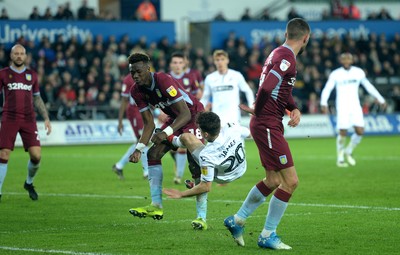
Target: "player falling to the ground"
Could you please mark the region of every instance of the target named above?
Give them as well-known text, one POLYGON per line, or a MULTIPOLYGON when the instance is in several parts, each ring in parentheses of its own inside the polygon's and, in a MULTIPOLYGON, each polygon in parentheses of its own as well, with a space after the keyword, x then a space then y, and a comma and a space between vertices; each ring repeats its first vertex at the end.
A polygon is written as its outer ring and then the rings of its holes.
MULTIPOLYGON (((212 183, 214 181, 218 183, 229 183, 241 177, 245 172, 247 166, 243 139, 249 136, 250 133, 248 129, 234 123, 227 123, 221 129, 220 119, 217 114, 210 112, 203 112, 198 114, 196 122, 202 134, 203 138, 207 141, 206 145, 202 144, 193 134, 185 133, 177 137, 173 137, 171 141, 174 146, 181 147, 186 147, 200 166, 201 172, 200 183, 188 190, 182 191, 175 189, 164 189, 164 193, 173 198, 178 198, 196 196, 196 200, 201 195, 211 191, 212 183)), ((197 218, 191 222, 194 229, 207 229, 206 216, 207 218, 207 203, 202 207, 197 209, 197 218)))

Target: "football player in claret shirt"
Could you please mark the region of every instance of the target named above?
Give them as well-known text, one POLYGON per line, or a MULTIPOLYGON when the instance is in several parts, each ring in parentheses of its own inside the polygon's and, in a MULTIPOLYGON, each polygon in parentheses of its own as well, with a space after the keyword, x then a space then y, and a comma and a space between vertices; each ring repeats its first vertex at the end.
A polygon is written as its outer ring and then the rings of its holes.
MULTIPOLYGON (((162 190, 163 172, 161 163, 161 159, 173 146, 167 142, 167 137, 173 134, 177 136, 183 133, 189 132, 195 135, 198 139, 202 139, 201 133, 195 122, 196 114, 204 110, 203 105, 193 96, 185 92, 178 82, 168 74, 161 72, 150 72, 150 59, 146 54, 140 53, 134 53, 128 57, 130 72, 134 81, 134 84, 131 90, 131 96, 135 101, 141 113, 144 124, 143 133, 139 140, 135 150, 130 157, 130 161, 135 163, 139 161, 143 150, 151 141, 154 145, 150 147, 147 154, 148 158, 148 167, 151 197, 152 203, 147 206, 129 209, 132 216, 143 217, 149 216, 155 219, 163 219, 162 198, 162 190), (168 115, 168 119, 161 128, 161 132, 155 132, 154 118, 151 112, 151 108, 158 108, 168 115)), ((199 181, 200 177, 200 167, 188 153, 189 168, 195 180, 199 181)), ((201 207, 207 203, 207 195, 198 198, 196 206, 201 207)))
POLYGON ((51 131, 51 125, 47 111, 40 94, 38 81, 36 73, 25 66, 25 61, 27 57, 25 48, 21 44, 17 44, 11 48, 11 66, 0 70, 0 90, 3 95, 4 100, 3 111, 1 116, 0 139, 0 200, 1 198, 1 189, 7 172, 8 162, 11 152, 14 148, 16 136, 20 133, 25 151, 29 152, 28 170, 27 177, 23 187, 27 190, 31 199, 38 200, 38 195, 33 185, 33 180, 39 168, 41 157, 41 150, 39 137, 36 122, 36 117, 34 109, 35 106, 44 120, 45 127, 48 136, 51 131))
MULTIPOLYGON (((135 137, 139 140, 143 129, 143 122, 138 108, 136 104, 130 94, 131 87, 133 86, 133 81, 132 76, 129 74, 124 77, 122 86, 121 97, 121 105, 119 110, 118 119, 118 131, 122 136, 123 128, 123 118, 126 111, 127 115, 127 118, 129 121, 134 132, 135 137)), ((136 145, 132 144, 118 162, 112 166, 112 171, 116 173, 118 177, 122 180, 124 179, 123 171, 123 167, 129 162, 129 157, 135 149, 136 145)), ((143 177, 146 178, 148 177, 148 172, 147 153, 148 147, 144 148, 142 157, 141 157, 143 173, 143 177)))
POLYGON ((285 36, 286 40, 284 44, 273 50, 265 61, 255 102, 254 109, 244 106, 240 107, 253 115, 250 122, 250 131, 258 148, 261 161, 265 171, 265 177, 251 189, 241 207, 235 214, 226 218, 223 223, 231 233, 238 245, 244 246, 243 233, 246 220, 265 200, 267 196, 275 190, 274 194, 271 198, 265 224, 258 239, 258 246, 262 248, 277 249, 292 249, 289 245, 284 244, 277 235, 276 229, 288 205, 288 201, 297 187, 298 179, 296 171, 288 144, 283 135, 284 131, 282 120, 286 110, 291 111, 288 125, 295 128, 300 122, 301 114, 296 105, 292 96, 292 92, 296 79, 296 56, 304 50, 310 37, 310 27, 306 21, 296 17, 287 23, 285 36))

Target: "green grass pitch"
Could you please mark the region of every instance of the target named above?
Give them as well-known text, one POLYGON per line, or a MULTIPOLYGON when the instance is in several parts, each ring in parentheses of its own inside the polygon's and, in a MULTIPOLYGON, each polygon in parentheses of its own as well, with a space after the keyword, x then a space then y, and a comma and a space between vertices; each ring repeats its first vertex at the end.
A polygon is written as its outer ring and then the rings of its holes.
MULTIPOLYGON (((39 201, 31 201, 23 187, 28 156, 21 148, 16 148, 11 156, 0 205, 0 254, 80 254, 84 255, 113 254, 180 254, 263 254, 270 252, 292 254, 398 254, 400 241, 400 136, 364 137, 354 155, 357 162, 356 167, 336 168, 335 138, 290 139, 289 143, 292 151, 300 181, 299 185, 278 228, 278 233, 284 242, 292 246, 292 251, 267 251, 257 247, 257 238, 263 227, 269 200, 257 209, 247 222, 245 232, 246 247, 238 247, 222 224, 224 218, 236 212, 252 186, 264 176, 254 141, 246 141, 248 169, 243 178, 223 187, 215 185, 209 195, 208 212, 209 229, 205 231, 194 231, 189 223, 196 217, 194 198, 179 200, 164 199, 164 219, 158 222, 150 218, 141 219, 132 217, 127 209, 150 204, 148 182, 142 179, 141 164, 130 164, 125 167, 125 181, 119 181, 110 168, 130 145, 100 145, 42 148, 42 165, 34 183, 39 194, 39 201)), ((164 170, 164 187, 185 188, 173 184, 173 170, 171 157, 167 155, 163 158, 164 170)), ((189 177, 188 171, 184 174, 189 177)))

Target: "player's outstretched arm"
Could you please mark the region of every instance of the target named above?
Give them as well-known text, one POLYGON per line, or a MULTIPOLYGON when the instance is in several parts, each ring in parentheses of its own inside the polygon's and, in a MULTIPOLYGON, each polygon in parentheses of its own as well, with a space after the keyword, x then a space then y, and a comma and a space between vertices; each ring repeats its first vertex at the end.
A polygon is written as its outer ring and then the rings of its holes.
POLYGON ((174 189, 163 189, 163 192, 171 198, 175 198, 176 199, 185 197, 189 197, 201 194, 206 192, 210 192, 211 190, 212 182, 205 182, 201 181, 198 185, 195 186, 191 189, 183 191, 181 191, 174 189))
POLYGON ((33 102, 39 113, 41 115, 44 120, 45 124, 45 130, 47 130, 47 135, 49 135, 51 133, 52 129, 50 121, 47 110, 41 97, 39 96, 41 95, 35 95, 33 98, 33 102))

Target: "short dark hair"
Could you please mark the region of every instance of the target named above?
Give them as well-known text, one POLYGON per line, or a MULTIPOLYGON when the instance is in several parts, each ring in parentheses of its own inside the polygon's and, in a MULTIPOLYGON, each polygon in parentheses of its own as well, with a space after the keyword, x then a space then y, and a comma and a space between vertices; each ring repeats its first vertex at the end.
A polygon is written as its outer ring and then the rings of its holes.
POLYGON ((213 112, 200 112, 199 114, 198 112, 196 119, 196 123, 203 132, 206 132, 213 136, 219 134, 221 126, 219 116, 213 112))
POLYGON ((147 54, 143 53, 132 53, 128 58, 128 63, 131 64, 137 63, 142 61, 142 62, 146 64, 150 62, 150 58, 147 54))
POLYGON ((302 38, 305 35, 309 34, 311 30, 310 29, 309 25, 304 19, 298 18, 294 18, 289 21, 286 28, 288 39, 294 40, 298 40, 302 38))
POLYGON ((171 59, 174 57, 185 58, 185 54, 183 52, 177 51, 175 53, 174 51, 171 55, 171 59))

